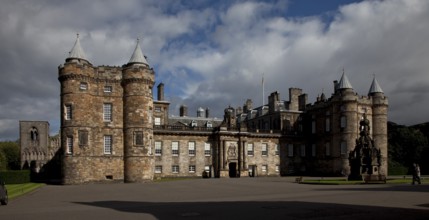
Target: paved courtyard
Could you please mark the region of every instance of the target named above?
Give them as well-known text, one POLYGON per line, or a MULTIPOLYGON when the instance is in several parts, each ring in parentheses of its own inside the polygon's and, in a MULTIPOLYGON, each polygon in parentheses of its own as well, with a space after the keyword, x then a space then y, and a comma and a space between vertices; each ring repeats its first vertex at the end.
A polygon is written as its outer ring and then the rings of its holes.
POLYGON ((271 177, 267 178, 200 179, 138 184, 95 184, 62 186, 48 185, 34 192, 11 201, 8 206, 0 206, 0 219, 54 219, 58 220, 75 219, 81 220, 86 219, 384 219, 429 219, 429 185, 413 185, 409 184, 395 185, 374 184, 370 185, 311 185, 294 183, 292 178, 271 177))

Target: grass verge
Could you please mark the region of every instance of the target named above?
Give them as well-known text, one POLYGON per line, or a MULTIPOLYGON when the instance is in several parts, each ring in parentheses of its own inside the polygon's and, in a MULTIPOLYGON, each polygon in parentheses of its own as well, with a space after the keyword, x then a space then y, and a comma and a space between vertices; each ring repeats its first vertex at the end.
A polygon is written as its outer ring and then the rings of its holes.
POLYGON ((45 185, 46 184, 40 183, 25 183, 23 184, 7 184, 6 187, 7 191, 8 189, 8 194, 9 200, 11 200, 25 194, 30 192, 45 185))
MULTIPOLYGON (((364 181, 349 181, 345 179, 320 179, 318 180, 314 179, 310 179, 306 180, 305 177, 301 183, 306 184, 311 184, 330 185, 349 185, 364 184, 364 181)), ((408 178, 399 178, 397 179, 387 179, 386 185, 387 184, 411 184, 412 180, 408 178)), ((422 178, 421 181, 422 184, 427 183, 425 184, 429 183, 429 179, 427 178, 422 178)))

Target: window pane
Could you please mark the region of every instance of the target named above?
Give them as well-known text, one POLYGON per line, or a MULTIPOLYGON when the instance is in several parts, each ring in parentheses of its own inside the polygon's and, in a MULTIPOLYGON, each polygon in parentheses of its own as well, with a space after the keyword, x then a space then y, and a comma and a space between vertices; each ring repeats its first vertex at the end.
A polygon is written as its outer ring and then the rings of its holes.
POLYGON ((189 142, 188 145, 189 154, 190 156, 194 156, 195 154, 195 142, 189 142))
POLYGON ((82 131, 78 131, 79 145, 80 146, 86 146, 88 143, 88 131, 86 131, 80 130, 82 131))
POLYGON ((66 148, 67 154, 72 154, 73 152, 73 137, 67 137, 67 150, 66 148))
POLYGON ((294 154, 293 149, 293 144, 288 144, 288 155, 289 157, 293 157, 294 154))
POLYGON ((172 155, 174 156, 178 156, 179 154, 179 143, 177 142, 172 142, 172 155))
POLYGON ((210 143, 205 143, 205 149, 204 153, 205 151, 205 156, 210 156, 211 154, 211 147, 210 143))
POLYGON ((247 153, 249 156, 253 156, 253 144, 248 144, 247 147, 247 153))
POLYGON ((155 141, 155 155, 162 155, 162 142, 158 141, 155 141))
POLYGON ((158 165, 156 166, 155 167, 155 173, 162 173, 162 166, 158 165))
POLYGON ((104 154, 111 154, 112 152, 112 136, 108 135, 107 135, 105 136, 104 137, 104 154))
POLYGON ((103 120, 106 121, 112 121, 112 104, 108 103, 104 103, 106 104, 103 104, 103 120))
POLYGON ((134 144, 137 145, 144 145, 143 140, 143 132, 141 131, 138 131, 134 132, 134 144))
POLYGON ((107 93, 111 93, 112 91, 112 86, 104 86, 104 92, 107 93))
POLYGON ((72 118, 72 106, 70 105, 66 105, 65 108, 65 120, 71 120, 72 118))

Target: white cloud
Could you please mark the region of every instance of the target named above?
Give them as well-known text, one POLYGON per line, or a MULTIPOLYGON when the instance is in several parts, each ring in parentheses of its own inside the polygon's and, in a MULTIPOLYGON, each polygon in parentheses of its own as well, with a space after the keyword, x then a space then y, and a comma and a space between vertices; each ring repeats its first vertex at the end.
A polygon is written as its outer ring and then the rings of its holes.
POLYGON ((63 62, 74 43, 76 33, 80 33, 82 46, 93 65, 121 65, 128 62, 135 45, 136 38, 142 38, 141 44, 150 64, 155 68, 158 82, 163 81, 166 87, 166 96, 172 101, 171 113, 177 115, 179 104, 187 104, 191 114, 200 106, 211 108, 211 114, 222 118, 223 109, 230 105, 236 107, 242 105, 247 98, 252 98, 256 107, 262 102, 261 77, 265 73, 265 96, 278 89, 283 99, 288 99, 288 87, 299 87, 309 94, 309 100, 313 101, 323 90, 328 97, 333 89, 332 81, 339 78, 344 67, 355 90, 362 95, 366 95, 374 73, 390 101, 389 119, 398 123, 410 124, 429 121, 429 98, 425 95, 428 91, 429 49, 429 2, 424 0, 365 1, 340 7, 331 20, 320 17, 287 17, 287 2, 243 1, 214 3, 202 2, 191 3, 176 1, 161 2, 155 1, 44 1, 12 1, 2 3, 0 10, 0 64, 2 68, 0 87, 0 131, 0 138, 17 136, 17 128, 10 125, 20 120, 49 120, 54 130, 58 130, 59 110, 59 84, 57 80, 57 66, 63 62))

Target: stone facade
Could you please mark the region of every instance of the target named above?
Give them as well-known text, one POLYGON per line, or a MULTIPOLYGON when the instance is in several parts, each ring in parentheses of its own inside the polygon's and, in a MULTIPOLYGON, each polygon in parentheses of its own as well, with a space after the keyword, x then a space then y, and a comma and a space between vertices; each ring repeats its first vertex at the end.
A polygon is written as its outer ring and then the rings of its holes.
POLYGON ((382 172, 387 172, 387 99, 380 89, 370 92, 368 96, 357 96, 344 74, 340 81, 334 84, 334 93, 328 100, 323 93, 314 104, 307 103, 307 95, 298 88, 290 88, 288 101, 281 100, 279 92, 270 93, 268 105, 253 108, 251 100, 247 100, 241 108, 226 107, 223 119, 211 118, 208 109, 199 108, 196 117, 187 116, 187 108, 182 105, 179 117, 172 117, 169 113, 169 102, 164 99, 164 84, 158 84, 158 100, 153 100, 154 72, 145 59, 138 43, 130 62, 121 67, 94 66, 84 57, 78 39, 69 57, 64 64, 59 67, 59 80, 61 84, 61 125, 62 179, 64 184, 76 184, 88 182, 108 181, 140 182, 165 177, 231 177, 297 175, 346 175, 349 171, 347 156, 354 146, 359 130, 359 121, 363 114, 367 115, 373 129, 371 134, 383 157, 382 172))

